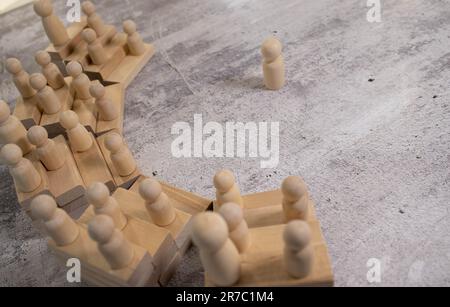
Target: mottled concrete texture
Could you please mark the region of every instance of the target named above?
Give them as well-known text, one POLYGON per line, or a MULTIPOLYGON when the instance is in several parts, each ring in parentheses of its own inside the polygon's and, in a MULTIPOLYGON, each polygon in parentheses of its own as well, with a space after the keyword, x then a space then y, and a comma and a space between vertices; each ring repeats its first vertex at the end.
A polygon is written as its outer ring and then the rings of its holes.
MULTIPOLYGON (((109 22, 119 26, 122 19, 134 18, 144 38, 156 45, 158 52, 129 88, 126 97, 125 135, 143 171, 148 174, 155 171, 159 177, 178 186, 212 198, 214 194, 211 178, 216 170, 225 166, 234 170, 245 193, 277 188, 284 177, 296 174, 304 177, 317 204, 317 213, 329 245, 337 286, 366 286, 367 260, 375 257, 382 261, 382 286, 450 286, 450 114, 448 82, 450 78, 450 5, 449 1, 382 0, 382 23, 369 23, 366 19, 366 0, 280 0, 216 0, 151 0, 97 0, 100 14, 109 22), (171 126, 178 121, 193 122, 194 113, 202 113, 204 121, 280 121, 280 163, 276 169, 260 169, 258 159, 176 159, 171 156, 171 126), (262 86, 260 48, 262 40, 273 33, 283 41, 288 84, 278 92, 265 91, 262 86)), ((28 218, 19 210, 8 171, 3 166, 0 170, 0 284, 6 286, 47 286, 66 285, 64 268, 56 263, 40 234, 33 229, 28 218)), ((31 55, 48 44, 40 23, 29 5, 0 17, 0 53, 2 60, 10 56, 18 56, 30 72, 38 70, 31 55)), ((202 270, 195 249, 191 249, 170 285, 202 285, 202 270)), ((3 67, 1 73, 0 97, 12 102, 17 93, 3 67)), ((65 1, 55 0, 59 16, 65 16, 65 1)))

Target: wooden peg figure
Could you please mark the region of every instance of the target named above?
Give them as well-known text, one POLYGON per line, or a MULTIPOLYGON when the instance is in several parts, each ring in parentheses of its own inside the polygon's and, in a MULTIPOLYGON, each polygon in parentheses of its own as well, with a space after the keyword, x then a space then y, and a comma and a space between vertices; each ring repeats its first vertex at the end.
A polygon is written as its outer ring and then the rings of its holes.
POLYGON ((146 179, 140 184, 139 188, 139 192, 141 196, 145 201, 147 210, 153 222, 157 225, 162 227, 167 226, 173 223, 176 218, 176 214, 173 206, 171 203, 169 198, 166 193, 163 192, 160 183, 154 179, 146 179))
POLYGON ((6 68, 13 78, 13 82, 21 95, 24 99, 30 98, 35 96, 36 92, 31 86, 29 82, 29 75, 23 68, 22 64, 18 59, 14 58, 10 58, 6 60, 6 68))
POLYGON ((280 89, 284 86, 285 82, 285 67, 284 60, 282 54, 282 46, 280 41, 274 37, 270 37, 265 40, 262 46, 261 50, 263 57, 263 63, 264 83, 267 88, 271 90, 276 90, 280 89))
POLYGON ((232 172, 228 170, 222 170, 217 172, 214 178, 214 185, 216 189, 216 203, 219 208, 223 204, 229 202, 233 202, 243 207, 243 201, 240 192, 239 188, 235 180, 235 178, 232 172))
POLYGON ((38 104, 42 109, 45 114, 54 114, 58 113, 61 109, 61 103, 58 97, 55 92, 51 87, 47 85, 47 79, 41 74, 37 73, 30 76, 30 83, 33 88, 37 91, 38 104))
POLYGON ((132 154, 128 148, 124 143, 123 138, 117 133, 112 133, 107 136, 104 143, 106 148, 110 153, 110 157, 113 164, 120 176, 125 177, 130 175, 136 170, 137 166, 132 154))
POLYGON ((8 144, 14 144, 18 145, 24 154, 28 154, 32 150, 32 146, 28 140, 26 136, 27 132, 25 128, 18 118, 10 114, 10 109, 8 105, 4 100, 0 100, 0 146, 8 144))
POLYGON ((60 117, 60 123, 66 130, 69 141, 72 148, 74 150, 77 152, 83 152, 89 150, 93 144, 93 140, 90 134, 85 127, 80 124, 79 119, 76 113, 70 110, 69 110, 62 113, 60 117))
POLYGON ((48 171, 54 171, 59 169, 65 164, 66 158, 65 154, 61 146, 58 146, 53 140, 48 138, 48 134, 46 129, 40 126, 34 126, 29 129, 27 136, 30 143, 36 146, 35 152, 37 157, 44 165, 48 171))
POLYGON ((224 203, 220 208, 218 212, 224 219, 227 224, 229 232, 229 236, 237 248, 240 254, 246 251, 250 245, 250 236, 249 229, 247 223, 244 218, 243 210, 238 204, 232 203, 224 203))
POLYGON ((97 36, 99 37, 103 35, 106 31, 107 29, 102 19, 96 12, 96 8, 94 4, 90 1, 84 1, 82 4, 82 9, 83 13, 87 16, 87 20, 89 27, 95 31, 97 36))
POLYGON ((132 246, 120 230, 116 229, 113 220, 108 215, 96 215, 88 225, 88 231, 91 238, 98 243, 98 249, 110 265, 113 270, 116 270, 124 268, 131 264, 134 258, 134 251, 132 246))
POLYGON ((298 220, 288 223, 284 231, 283 236, 285 245, 284 252, 284 259, 287 272, 294 278, 303 278, 309 275, 312 269, 314 252, 311 242, 311 231, 309 225, 303 221, 298 220))
POLYGON ((106 97, 106 91, 104 87, 101 83, 97 83, 90 86, 90 95, 96 99, 95 103, 97 107, 99 114, 101 120, 107 121, 111 121, 116 119, 119 115, 119 111, 117 106, 113 102, 110 98, 106 97))
POLYGON ((123 23, 123 27, 124 31, 127 35, 127 44, 131 55, 137 56, 142 55, 145 51, 145 46, 141 36, 140 35, 137 31, 136 23, 131 20, 128 20, 123 23))
POLYGON ((68 74, 73 78, 72 85, 75 90, 76 95, 76 99, 87 100, 92 98, 89 91, 90 85, 91 83, 89 77, 83 73, 83 69, 80 63, 75 61, 71 61, 71 62, 67 64, 66 69, 68 74))
POLYGON ((46 33, 51 43, 57 47, 65 45, 69 41, 69 37, 67 31, 62 22, 58 17, 54 14, 53 7, 51 0, 34 0, 34 9, 37 15, 39 15, 42 19, 42 23, 46 33))
POLYGON ((296 176, 288 176, 283 182, 281 188, 283 196, 282 205, 285 217, 286 222, 298 219, 302 220, 306 220, 308 218, 309 208, 309 194, 306 185, 302 179, 296 176))
POLYGON ((51 58, 48 52, 44 51, 38 51, 35 56, 35 60, 37 64, 39 64, 42 68, 42 73, 46 78, 49 85, 55 90, 60 89, 66 85, 64 77, 59 69, 57 65, 51 62, 51 58))
POLYGON ((86 195, 89 203, 93 205, 96 216, 102 214, 111 217, 113 221, 117 228, 121 230, 124 229, 127 223, 127 219, 121 210, 115 198, 111 196, 109 190, 105 184, 99 182, 95 182, 89 186, 86 192, 86 195))
POLYGON ((42 179, 39 173, 34 166, 31 161, 23 157, 23 153, 19 146, 12 144, 6 144, 1 150, 1 161, 6 164, 9 168, 10 173, 13 178, 18 190, 24 193, 29 193, 34 191, 41 185, 42 179))
POLYGON ((53 239, 58 246, 65 246, 74 242, 78 237, 80 232, 79 227, 73 219, 63 210, 57 207, 55 200, 51 196, 45 195, 39 195, 31 203, 31 213, 36 219, 42 221, 47 234, 53 239))
POLYGON ((191 237, 193 242, 199 249, 200 256, 204 269, 212 283, 216 286, 220 286, 225 287, 234 285, 239 280, 240 274, 240 256, 238 251, 234 244, 228 237, 229 233, 227 225, 225 221, 219 214, 212 212, 205 212, 197 214, 193 219, 191 231, 191 237))
POLYGON ((97 65, 101 65, 105 63, 108 59, 108 57, 104 48, 102 44, 98 38, 96 32, 93 30, 88 28, 88 29, 83 30, 82 34, 83 40, 88 44, 87 48, 89 56, 93 64, 97 65))

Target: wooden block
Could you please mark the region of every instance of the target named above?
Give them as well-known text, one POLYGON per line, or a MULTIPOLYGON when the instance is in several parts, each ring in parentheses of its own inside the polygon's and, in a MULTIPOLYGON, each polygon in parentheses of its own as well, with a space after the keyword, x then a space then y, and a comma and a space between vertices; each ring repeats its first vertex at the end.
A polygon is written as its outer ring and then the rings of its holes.
POLYGON ((76 22, 72 24, 66 28, 68 35, 70 39, 68 43, 62 46, 56 47, 52 44, 45 50, 49 53, 55 63, 63 61, 66 58, 73 52, 82 41, 81 34, 83 30, 87 27, 87 19, 84 15, 80 22, 76 22))
POLYGON ((53 139, 55 140, 56 146, 61 146, 66 158, 64 165, 60 169, 53 171, 46 170, 46 174, 48 179, 50 191, 55 198, 58 206, 63 207, 80 198, 85 195, 85 189, 82 177, 79 172, 71 151, 67 145, 64 137, 61 135, 53 139))
POLYGON ((105 88, 106 92, 106 96, 115 104, 119 111, 119 116, 115 119, 111 121, 106 121, 101 119, 99 115, 97 115, 97 125, 95 133, 99 136, 110 131, 114 131, 122 135, 123 133, 124 108, 125 106, 125 96, 124 98, 125 92, 123 86, 120 84, 113 85, 107 86, 105 88))
POLYGON ((20 192, 17 188, 16 182, 14 182, 16 193, 18 201, 22 208, 29 214, 31 202, 36 196, 44 194, 52 196, 49 188, 49 184, 45 169, 41 162, 35 158, 33 153, 27 154, 25 158, 29 159, 33 164, 38 171, 41 176, 42 180, 40 186, 33 191, 28 193, 20 192))
POLYGON ((126 56, 126 54, 123 46, 119 44, 113 43, 104 46, 104 49, 106 56, 108 59, 104 64, 100 65, 96 65, 91 62, 87 62, 82 63, 84 68, 85 72, 91 80, 108 80, 108 76, 118 67, 126 56))
MULTIPOLYGON (((71 53, 62 58, 65 64, 69 63, 71 61, 77 61, 81 63, 84 69, 89 65, 89 60, 88 55, 87 44, 81 37, 81 33, 83 29, 80 32, 79 42, 75 48, 73 49, 71 53)), ((107 29, 103 35, 98 38, 99 40, 104 46, 108 44, 112 41, 114 37, 117 32, 113 25, 106 25, 107 29)))
POLYGON ((153 56, 155 52, 154 46, 150 44, 145 44, 146 50, 141 56, 137 56, 127 55, 116 68, 113 72, 108 75, 106 81, 112 82, 119 83, 125 88, 127 88, 131 82, 153 56))
POLYGON ((95 133, 97 128, 97 110, 95 104, 95 98, 85 100, 75 99, 72 110, 78 115, 80 123, 91 133, 95 133))
POLYGON ((180 263, 181 263, 182 257, 180 253, 176 253, 165 272, 162 273, 160 278, 159 279, 159 284, 162 286, 167 286, 170 280, 175 273, 180 263))
POLYGON ((21 96, 16 99, 15 109, 14 107, 13 115, 17 117, 20 120, 27 130, 33 126, 39 125, 41 118, 42 114, 37 105, 37 97, 35 96, 31 98, 25 99, 24 100, 21 96))
MULTIPOLYGON (((156 279, 159 279, 160 275, 168 268, 173 257, 178 251, 176 244, 169 231, 169 230, 159 227, 151 223, 133 215, 131 215, 124 209, 128 204, 122 203, 123 198, 120 200, 116 198, 116 193, 113 195, 119 203, 121 209, 127 218, 127 224, 122 231, 125 237, 131 242, 146 249, 148 253, 152 256, 154 267, 154 272, 157 276, 156 279)), ((91 205, 78 220, 79 223, 84 224, 88 224, 89 222, 95 215, 94 208, 91 205)))
MULTIPOLYGON (((128 189, 134 184, 141 174, 138 167, 134 172, 128 176, 124 177, 120 176, 113 163, 110 157, 110 153, 107 149, 105 145, 105 141, 109 133, 106 133, 96 138, 98 143, 98 144, 108 167, 114 179, 114 182, 116 186, 121 188, 128 189)), ((114 131, 109 132, 113 133, 114 131)))
MULTIPOLYGON (((154 224, 145 207, 145 201, 141 198, 139 194, 120 188, 119 187, 113 195, 117 201, 124 214, 140 219, 153 225, 154 224)), ((189 227, 193 216, 177 209, 175 208, 177 218, 172 224, 162 227, 156 226, 169 231, 175 241, 177 248, 182 251, 186 251, 190 243, 189 227)), ((172 199, 170 199, 174 206, 177 201, 172 199)))
MULTIPOLYGON (((282 204, 282 195, 281 190, 275 190, 266 192, 252 194, 243 196, 244 206, 244 217, 249 227, 251 228, 268 226, 282 224, 286 224, 282 204)), ((316 219, 314 203, 310 198, 309 205, 309 211, 307 221, 312 221, 316 219)))
MULTIPOLYGON (((165 182, 159 181, 161 185, 163 190, 171 199, 177 201, 174 204, 175 208, 192 215, 208 210, 212 207, 212 201, 193 193, 179 189, 165 182)), ((132 186, 129 190, 138 193, 140 183, 149 177, 141 176, 132 186)))
POLYGON ((65 130, 59 122, 60 114, 65 111, 72 109, 73 98, 70 94, 70 90, 67 84, 60 89, 56 90, 55 89, 55 93, 59 99, 61 103, 61 108, 59 112, 54 114, 48 114, 42 113, 41 121, 40 122, 40 126, 43 126, 47 131, 50 138, 53 138, 65 132, 65 130))
POLYGON ((115 186, 113 178, 104 159, 100 149, 93 135, 90 136, 93 138, 93 146, 88 150, 84 152, 77 152, 72 149, 72 152, 76 163, 83 180, 85 186, 89 186, 95 182, 99 182, 103 183, 108 187, 111 192, 115 190, 115 186))
POLYGON ((135 256, 131 264, 125 268, 117 270, 112 270, 107 262, 98 250, 97 243, 90 239, 85 227, 80 227, 80 234, 76 240, 72 244, 65 246, 57 246, 53 240, 49 240, 48 245, 57 255, 60 259, 64 261, 70 258, 78 258, 81 262, 81 277, 90 281, 95 285, 100 286, 145 286, 153 273, 152 257, 148 254, 146 250, 132 243, 132 245, 135 252, 135 256))
MULTIPOLYGON (((283 261, 283 256, 284 242, 283 237, 284 225, 279 225, 264 227, 250 229, 251 244, 247 251, 241 255, 241 274, 238 282, 233 286, 240 287, 245 287, 249 286, 258 287, 291 286, 332 286, 334 281, 332 269, 326 245, 318 221, 308 222, 311 229, 312 237, 312 244, 314 251, 314 257, 312 271, 307 277, 299 279, 292 277, 286 272, 283 261)), ((206 275, 205 280, 206 286, 213 286, 206 275)))

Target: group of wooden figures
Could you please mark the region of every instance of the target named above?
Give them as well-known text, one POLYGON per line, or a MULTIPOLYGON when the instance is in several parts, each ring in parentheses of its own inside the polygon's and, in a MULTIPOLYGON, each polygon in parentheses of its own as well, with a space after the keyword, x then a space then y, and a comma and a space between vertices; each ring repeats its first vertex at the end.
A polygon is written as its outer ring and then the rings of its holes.
MULTIPOLYGON (((199 249, 205 272, 205 286, 333 285, 333 275, 326 245, 305 184, 299 177, 287 177, 278 190, 242 196, 233 173, 227 170, 219 171, 213 178, 217 199, 213 201, 141 174, 131 152, 122 136, 125 89, 154 53, 152 45, 144 43, 132 21, 124 21, 124 33, 120 33, 112 26, 105 24, 89 0, 82 3, 84 15, 81 21, 66 28, 54 13, 51 0, 35 0, 34 10, 40 17, 51 44, 47 49, 36 54, 35 58, 43 73, 29 75, 16 58, 7 59, 6 65, 20 94, 12 115, 7 103, 0 100, 0 162, 8 166, 21 207, 29 214, 35 226, 50 238, 48 245, 59 259, 78 258, 81 262, 81 276, 89 284, 101 286, 154 286, 167 284, 192 241, 199 249)), ((284 69, 280 42, 269 38, 263 45, 265 83, 268 88, 277 89, 284 85, 284 69)))

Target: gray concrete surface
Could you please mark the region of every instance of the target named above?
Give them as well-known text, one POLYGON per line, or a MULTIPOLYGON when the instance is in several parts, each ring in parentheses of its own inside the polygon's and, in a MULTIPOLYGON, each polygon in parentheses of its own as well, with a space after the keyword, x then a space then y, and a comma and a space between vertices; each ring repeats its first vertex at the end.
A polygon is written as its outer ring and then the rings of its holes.
MULTIPOLYGON (((366 261, 377 257, 382 263, 381 283, 372 285, 395 286, 450 286, 450 115, 448 81, 450 77, 450 1, 382 0, 382 23, 369 23, 366 19, 366 0, 303 0, 213 1, 199 0, 139 1, 97 0, 99 13, 109 22, 119 26, 122 19, 134 18, 144 38, 156 45, 158 52, 127 91, 125 135, 141 167, 148 175, 155 170, 159 177, 175 185, 213 198, 212 176, 220 167, 234 169, 244 194, 278 187, 284 177, 293 174, 304 177, 317 204, 317 213, 329 246, 337 286, 368 286, 366 261), (259 159, 175 158, 171 156, 171 126, 178 121, 193 122, 194 113, 202 113, 204 121, 280 122, 280 163, 276 169, 260 169, 259 159), (259 46, 270 33, 283 40, 288 83, 280 92, 269 92, 262 88, 259 46)), ((67 285, 64 267, 58 265, 48 250, 42 237, 32 228, 28 219, 17 207, 11 179, 4 167, 0 169, 0 286, 48 286, 67 285)), ((28 70, 37 71, 32 54, 47 44, 43 30, 29 5, 0 17, 0 57, 18 56, 28 70)), ((202 285, 201 267, 195 249, 191 249, 170 285, 202 285)), ((0 97, 12 102, 17 93, 2 66, 1 72, 0 97)), ((55 1, 60 17, 65 15, 64 1, 55 1)))

